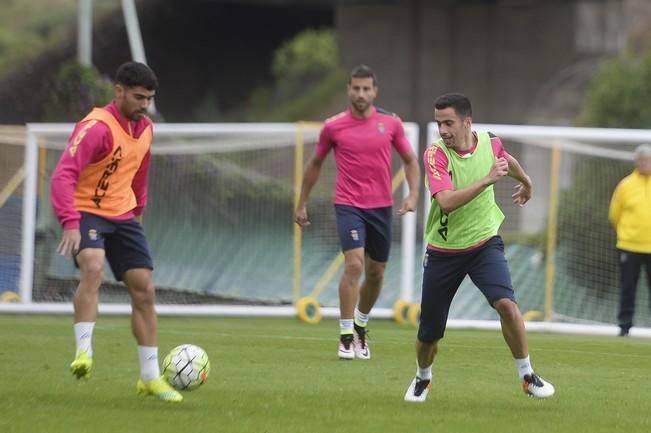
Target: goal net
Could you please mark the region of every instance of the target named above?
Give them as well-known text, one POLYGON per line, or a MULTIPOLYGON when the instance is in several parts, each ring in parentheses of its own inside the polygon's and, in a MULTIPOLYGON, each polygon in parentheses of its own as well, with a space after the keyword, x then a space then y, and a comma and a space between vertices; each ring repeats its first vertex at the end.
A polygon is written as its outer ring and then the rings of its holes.
MULTIPOLYGON (((312 225, 299 231, 292 219, 303 167, 314 150, 319 124, 156 124, 149 185, 149 204, 145 214, 145 229, 154 260, 159 309, 162 314, 235 314, 294 315, 297 299, 313 295, 323 307, 325 315, 336 315, 338 281, 342 271, 333 213, 334 157, 329 156, 307 206, 312 225)), ((501 229, 518 302, 527 319, 545 319, 545 323, 616 324, 618 297, 616 240, 607 218, 609 201, 616 184, 632 170, 633 148, 651 140, 651 131, 476 124, 477 129, 490 131, 501 137, 507 150, 521 162, 534 181, 534 197, 523 209, 512 205, 510 197, 515 182, 510 178, 496 183, 496 197, 507 217, 501 229)), ((79 276, 70 259, 55 254, 61 231, 49 204, 49 179, 71 132, 73 125, 35 124, 27 126, 24 171, 20 171, 22 146, 0 143, 2 156, 0 217, 3 221, 0 245, 0 291, 17 293, 28 311, 71 311, 70 303, 79 276)), ((422 222, 417 230, 416 215, 394 218, 394 238, 385 284, 375 317, 392 317, 391 306, 399 299, 418 302, 422 277, 422 222)), ((498 318, 469 280, 464 281, 453 303, 449 318, 458 321, 494 321, 498 318)), ((129 311, 127 291, 106 270, 102 287, 100 311, 124 313, 129 311)), ((650 300, 643 272, 637 294, 635 326, 651 326, 650 300)), ((397 208, 406 189, 398 158, 394 161, 395 201, 397 208)), ((412 144, 418 143, 418 127, 407 122, 404 127, 412 144)), ((431 123, 426 131, 428 143, 437 138, 437 126, 431 123)))
MULTIPOLYGON (((548 321, 582 324, 616 324, 619 294, 614 230, 607 219, 611 196, 618 182, 632 171, 633 151, 638 144, 651 142, 651 131, 614 129, 498 125, 476 124, 475 129, 489 131, 501 138, 507 151, 519 160, 534 182, 533 199, 522 208, 515 206, 510 197, 516 182, 510 177, 495 184, 496 197, 506 217, 501 229, 517 301, 526 319, 544 319, 548 321)), ((468 277, 453 302, 450 317, 454 319, 497 319, 497 315, 485 302, 468 277)), ((639 284, 635 326, 651 326, 648 292, 644 275, 639 284)), ((431 123, 428 128, 428 143, 438 138, 437 126, 431 123)))
POLYGON ((20 271, 21 232, 21 219, 22 211, 20 198, 22 191, 22 183, 24 176, 24 169, 23 165, 24 153, 25 128, 16 126, 0 126, 0 261, 0 302, 8 302, 18 300, 17 290, 20 271))
MULTIPOLYGON (((155 267, 154 274, 159 312, 173 314, 240 314, 293 315, 296 300, 304 296, 314 296, 323 306, 335 308, 338 304, 337 285, 341 269, 338 264, 339 245, 333 223, 334 158, 329 157, 308 205, 312 226, 297 233, 293 221, 295 202, 302 178, 302 167, 312 153, 318 137, 320 124, 162 124, 156 124, 149 178, 149 198, 144 217, 144 226, 155 267)), ((78 281, 78 272, 70 257, 60 257, 55 251, 62 231, 52 211, 49 194, 51 175, 66 145, 73 126, 68 124, 32 124, 27 127, 24 192, 21 197, 24 205, 21 262, 20 295, 24 303, 40 311, 70 311, 72 298, 78 281)), ((416 244, 415 215, 395 219, 395 237, 386 284, 387 288, 378 306, 388 308, 401 296, 411 297, 415 266, 416 244)), ((107 264, 100 294, 100 310, 122 312, 130 311, 127 289, 114 279, 107 264)), ((396 207, 400 204, 404 181, 396 162, 396 207)), ((418 144, 417 127, 407 123, 406 130, 412 143, 418 144)))

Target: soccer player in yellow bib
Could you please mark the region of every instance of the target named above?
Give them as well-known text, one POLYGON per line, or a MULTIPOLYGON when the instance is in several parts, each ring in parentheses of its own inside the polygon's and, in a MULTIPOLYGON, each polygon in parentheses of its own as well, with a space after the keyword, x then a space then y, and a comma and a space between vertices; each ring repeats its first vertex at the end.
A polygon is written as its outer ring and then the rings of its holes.
POLYGON ((436 98, 434 115, 441 138, 427 148, 424 154, 424 166, 432 204, 427 220, 425 231, 427 250, 424 263, 421 304, 421 316, 416 344, 417 371, 404 397, 407 402, 424 402, 432 383, 432 367, 439 341, 443 338, 451 302, 464 277, 468 275, 499 315, 504 338, 513 356, 524 392, 529 395, 542 398, 552 396, 555 388, 535 373, 531 365, 523 318, 515 299, 510 274, 504 254, 504 244, 497 232, 505 216, 495 202, 493 185, 508 174, 519 182, 512 197, 516 205, 522 206, 531 198, 532 182, 515 158, 506 152, 499 138, 489 133, 472 130, 472 112, 470 100, 462 94, 452 93, 436 98))

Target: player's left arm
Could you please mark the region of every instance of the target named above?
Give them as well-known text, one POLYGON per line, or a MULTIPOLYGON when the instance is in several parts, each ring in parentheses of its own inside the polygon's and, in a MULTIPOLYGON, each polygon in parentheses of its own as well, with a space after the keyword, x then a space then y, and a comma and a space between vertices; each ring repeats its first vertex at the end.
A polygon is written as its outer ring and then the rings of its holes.
POLYGON ((515 157, 505 152, 505 158, 508 164, 508 176, 509 176, 519 181, 519 183, 514 187, 516 191, 512 195, 513 202, 517 205, 522 206, 528 202, 532 195, 532 187, 533 187, 531 179, 526 173, 515 157))
POLYGON ((532 195, 532 187, 533 187, 531 179, 526 173, 516 158, 511 155, 506 151, 500 138, 497 136, 489 132, 493 153, 496 159, 503 158, 507 161, 508 167, 507 175, 515 179, 520 182, 513 188, 516 190, 512 195, 513 202, 517 205, 522 206, 528 202, 532 195))
POLYGON ((149 150, 144 157, 138 170, 136 173, 132 182, 132 187, 136 200, 136 206, 133 211, 136 219, 141 225, 143 222, 143 216, 144 210, 147 204, 148 184, 148 177, 151 153, 149 150))
POLYGON ((404 199, 398 212, 401 216, 406 213, 415 211, 418 201, 420 185, 420 169, 418 159, 414 153, 410 144, 406 137, 402 123, 399 117, 394 115, 396 121, 392 143, 402 160, 406 179, 409 189, 408 196, 404 199))
POLYGON ((420 170, 418 160, 413 152, 409 152, 404 154, 400 154, 403 164, 406 179, 409 189, 409 194, 403 201, 399 210, 399 214, 402 215, 406 213, 415 211, 417 204, 419 195, 420 183, 420 170))

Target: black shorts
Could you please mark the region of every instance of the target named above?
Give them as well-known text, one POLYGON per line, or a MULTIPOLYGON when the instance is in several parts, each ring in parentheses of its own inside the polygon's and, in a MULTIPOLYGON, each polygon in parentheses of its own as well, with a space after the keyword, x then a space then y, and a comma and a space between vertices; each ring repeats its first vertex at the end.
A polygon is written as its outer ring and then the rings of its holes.
POLYGON ((418 339, 423 342, 430 343, 443 337, 452 300, 465 276, 469 275, 474 284, 478 287, 492 308, 495 301, 506 298, 510 299, 515 302, 510 273, 504 253, 504 245, 500 236, 495 236, 488 240, 485 244, 478 248, 464 253, 445 253, 429 250, 425 254, 421 303, 421 315, 418 333, 418 339))
POLYGON ((392 229, 391 225, 392 213, 392 207, 364 209, 346 205, 341 205, 337 204, 335 207, 337 227, 343 252, 355 248, 364 248, 366 253, 372 259, 379 262, 387 262, 389 257, 391 243, 392 229))
POLYGON ((153 264, 142 226, 135 219, 123 220, 112 220, 85 212, 81 212, 80 229, 81 239, 79 251, 85 248, 101 248, 105 250, 106 258, 117 281, 121 281, 123 273, 130 269, 145 268, 153 270, 153 264))

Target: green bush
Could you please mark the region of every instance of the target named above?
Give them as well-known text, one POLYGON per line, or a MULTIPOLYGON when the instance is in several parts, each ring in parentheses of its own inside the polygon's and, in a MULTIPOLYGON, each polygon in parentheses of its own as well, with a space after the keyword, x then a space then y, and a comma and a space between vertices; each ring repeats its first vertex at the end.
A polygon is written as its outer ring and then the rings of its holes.
POLYGON ((72 60, 63 64, 54 78, 50 86, 51 91, 46 104, 44 121, 53 122, 65 122, 76 121, 82 118, 95 106, 102 106, 111 101, 113 94, 113 85, 109 80, 102 77, 94 67, 83 66, 72 60))
MULTIPOLYGON (((629 161, 619 162, 596 157, 590 158, 581 157, 575 163, 572 185, 562 192, 560 199, 558 234, 569 257, 582 257, 568 271, 576 282, 597 292, 607 291, 617 286, 615 243, 615 233, 608 220, 608 209, 612 193, 620 180, 631 172, 633 166, 629 161), (599 187, 595 187, 595 176, 599 176, 599 187)), ((651 85, 651 54, 639 59, 625 53, 603 64, 588 85, 582 111, 577 122, 582 126, 620 128, 651 128, 651 85)))
POLYGON ((311 29, 302 32, 283 44, 276 50, 272 64, 272 75, 274 80, 272 85, 258 88, 253 93, 250 100, 250 111, 245 115, 247 121, 292 121, 309 119, 320 113, 321 106, 344 88, 346 75, 339 62, 338 50, 333 29, 315 30, 311 29))
POLYGON ((617 285, 615 242, 615 234, 608 220, 608 211, 611 195, 618 182, 626 175, 630 173, 631 165, 626 162, 616 162, 603 158, 581 156, 574 167, 572 184, 561 193, 559 203, 558 228, 558 238, 563 244, 564 255, 569 258, 573 266, 568 266, 567 270, 574 281, 581 286, 589 288, 597 292, 607 292, 617 285), (599 177, 599 187, 595 187, 595 176, 599 177))
POLYGON ((300 33, 296 36, 282 45, 275 53, 272 66, 272 73, 277 83, 286 82, 307 77, 321 78, 339 67, 337 46, 333 30, 329 29, 316 30, 310 29, 300 33))
POLYGON ((579 124, 587 126, 622 128, 651 128, 651 106, 648 102, 651 98, 651 53, 639 59, 628 53, 624 53, 604 64, 589 83, 582 112, 579 118, 579 124))

